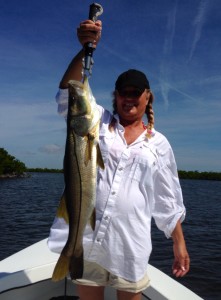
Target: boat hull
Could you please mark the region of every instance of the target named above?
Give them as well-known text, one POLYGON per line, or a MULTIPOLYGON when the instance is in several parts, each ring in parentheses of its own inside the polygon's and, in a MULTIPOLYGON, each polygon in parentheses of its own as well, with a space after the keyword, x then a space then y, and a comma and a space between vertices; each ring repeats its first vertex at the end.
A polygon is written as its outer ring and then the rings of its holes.
MULTIPOLYGON (((0 300, 22 299, 23 300, 35 300, 39 299, 44 300, 49 300, 58 297, 57 300, 66 299, 63 295, 75 297, 77 300, 76 286, 72 283, 70 279, 63 280, 56 282, 52 282, 51 278, 56 263, 60 255, 50 252, 47 246, 47 238, 1 261, 0 262, 0 300)), ((148 268, 148 276, 150 277, 151 281, 150 287, 143 292, 142 300, 146 299, 153 300, 198 300, 203 299, 153 266, 149 265, 148 268)), ((108 287, 105 290, 105 300, 112 300, 116 299, 116 293, 114 289, 108 287)))

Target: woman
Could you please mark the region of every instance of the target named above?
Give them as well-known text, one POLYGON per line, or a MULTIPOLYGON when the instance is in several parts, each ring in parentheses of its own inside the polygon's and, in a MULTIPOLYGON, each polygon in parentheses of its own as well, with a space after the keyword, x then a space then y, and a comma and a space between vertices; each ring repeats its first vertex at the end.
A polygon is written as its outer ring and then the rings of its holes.
MULTIPOLYGON (((114 115, 99 106, 101 116, 100 139, 100 146, 105 165, 105 170, 98 169, 96 215, 96 227, 94 232, 86 228, 84 239, 84 254, 85 262, 83 279, 76 280, 79 295, 81 300, 104 300, 104 286, 109 285, 116 289, 118 300, 141 300, 141 291, 147 288, 149 284, 149 279, 147 273, 147 265, 152 248, 150 229, 152 216, 158 228, 164 232, 167 238, 172 237, 174 254, 173 273, 176 277, 184 276, 189 270, 189 258, 182 230, 181 223, 185 216, 185 209, 178 177, 176 164, 171 147, 166 138, 154 129, 154 116, 152 107, 153 97, 148 80, 142 72, 135 70, 128 70, 119 76, 115 84, 114 100, 113 104, 114 110, 114 115), (143 122, 144 113, 148 119, 147 127, 143 122)), ((60 90, 57 98, 60 113, 65 115, 67 110, 67 88, 69 79, 81 80, 82 62, 85 50, 81 50, 72 60, 60 83, 60 90)), ((92 41, 95 48, 101 36, 101 21, 93 22, 88 20, 81 23, 77 31, 79 40, 82 45, 92 41)), ((51 233, 53 237, 53 226, 51 233)))

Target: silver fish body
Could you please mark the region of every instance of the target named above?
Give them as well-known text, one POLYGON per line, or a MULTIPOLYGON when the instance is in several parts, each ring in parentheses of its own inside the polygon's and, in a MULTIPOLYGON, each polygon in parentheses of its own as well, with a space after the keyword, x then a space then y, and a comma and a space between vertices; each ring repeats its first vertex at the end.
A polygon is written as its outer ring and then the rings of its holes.
POLYGON ((63 217, 69 225, 69 233, 67 242, 62 251, 53 273, 52 280, 57 281, 62 279, 70 273, 72 279, 82 278, 83 272, 83 236, 85 228, 89 220, 91 220, 91 225, 94 230, 95 224, 96 179, 98 165, 104 168, 98 142, 99 136, 99 130, 100 116, 93 96, 89 87, 87 77, 83 83, 75 81, 69 81, 69 102, 67 120, 67 134, 64 161, 64 175, 65 187, 64 191, 57 214, 58 217, 63 217))

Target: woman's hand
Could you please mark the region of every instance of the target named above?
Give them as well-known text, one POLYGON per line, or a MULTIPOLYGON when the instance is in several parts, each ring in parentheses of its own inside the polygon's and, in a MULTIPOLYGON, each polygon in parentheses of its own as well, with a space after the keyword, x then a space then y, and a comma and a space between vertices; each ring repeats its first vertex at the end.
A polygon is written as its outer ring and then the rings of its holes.
POLYGON ((182 229, 181 223, 179 220, 176 225, 172 234, 173 242, 174 262, 172 268, 173 275, 177 277, 183 277, 189 270, 190 266, 190 262, 189 255, 187 250, 185 241, 182 229))
POLYGON ((81 22, 78 28, 77 29, 77 34, 79 41, 83 47, 86 43, 92 43, 95 49, 101 37, 102 26, 102 22, 99 20, 98 20, 95 22, 94 22, 90 20, 86 20, 86 21, 81 22))
POLYGON ((175 243, 173 244, 174 258, 174 262, 172 268, 173 275, 174 275, 177 277, 182 277, 189 271, 190 265, 190 261, 188 253, 186 247, 185 242, 181 242, 183 243, 175 243))

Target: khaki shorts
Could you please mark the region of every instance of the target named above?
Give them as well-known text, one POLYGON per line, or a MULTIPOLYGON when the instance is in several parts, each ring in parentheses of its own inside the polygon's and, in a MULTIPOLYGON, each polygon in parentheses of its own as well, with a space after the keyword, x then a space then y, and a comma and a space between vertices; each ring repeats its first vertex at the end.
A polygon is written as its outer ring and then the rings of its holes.
POLYGON ((144 278, 137 282, 132 282, 119 277, 112 274, 97 264, 93 262, 84 261, 84 271, 83 278, 75 280, 73 280, 73 282, 80 285, 95 286, 110 286, 118 290, 134 293, 138 293, 144 290, 149 286, 150 282, 147 273, 144 277, 144 278))

